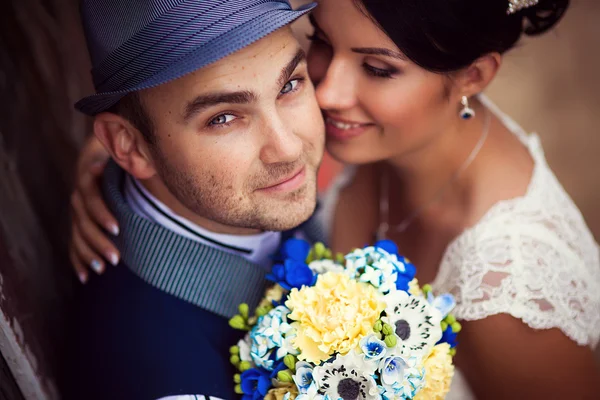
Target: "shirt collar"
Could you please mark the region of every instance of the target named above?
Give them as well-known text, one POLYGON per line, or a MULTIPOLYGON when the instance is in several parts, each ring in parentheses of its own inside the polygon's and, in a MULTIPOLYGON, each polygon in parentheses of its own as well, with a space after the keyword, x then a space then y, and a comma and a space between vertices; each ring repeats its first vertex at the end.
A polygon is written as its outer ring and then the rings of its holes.
POLYGON ((176 233, 189 239, 232 253, 237 254, 254 263, 270 268, 272 255, 276 252, 280 245, 281 233, 269 231, 253 235, 235 235, 214 233, 178 215, 153 195, 137 180, 129 175, 126 176, 124 191, 127 203, 135 213, 176 233))
POLYGON ((121 231, 114 241, 121 254, 122 262, 143 280, 161 290, 221 316, 230 317, 236 314, 239 304, 247 302, 252 310, 262 298, 266 284, 266 269, 238 255, 188 238, 136 214, 127 203, 123 194, 124 183, 126 174, 112 160, 105 170, 103 188, 107 204, 118 220, 121 231))

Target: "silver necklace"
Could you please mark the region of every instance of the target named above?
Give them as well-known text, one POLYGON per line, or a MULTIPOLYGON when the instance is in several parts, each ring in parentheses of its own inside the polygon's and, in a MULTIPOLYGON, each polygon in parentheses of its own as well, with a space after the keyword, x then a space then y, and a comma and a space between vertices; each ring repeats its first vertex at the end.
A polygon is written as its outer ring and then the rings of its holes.
POLYGON ((481 136, 469 155, 463 163, 451 177, 434 195, 431 199, 414 210, 397 225, 390 226, 389 221, 389 179, 386 168, 384 168, 381 177, 380 208, 379 206, 380 222, 376 234, 377 240, 382 240, 386 238, 390 230, 397 233, 401 233, 405 231, 423 211, 439 200, 445 192, 460 176, 470 165, 474 160, 482 148, 486 140, 489 133, 491 117, 490 113, 486 110, 484 125, 481 136))

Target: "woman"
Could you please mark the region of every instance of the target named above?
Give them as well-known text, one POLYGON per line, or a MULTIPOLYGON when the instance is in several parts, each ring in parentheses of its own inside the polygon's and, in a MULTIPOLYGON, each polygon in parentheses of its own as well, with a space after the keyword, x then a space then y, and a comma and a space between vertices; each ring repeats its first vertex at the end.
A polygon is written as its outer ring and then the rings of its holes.
MULTIPOLYGON (((309 70, 327 126, 327 149, 333 157, 349 165, 332 186, 319 213, 329 233, 331 247, 342 252, 384 236, 395 241, 418 268, 418 280, 433 283, 435 290, 453 292, 459 304, 454 312, 463 323, 460 348, 456 360, 458 371, 449 398, 597 398, 598 374, 592 351, 600 333, 600 264, 597 247, 580 214, 547 165, 537 136, 529 135, 480 95, 497 74, 504 53, 514 46, 522 34, 536 35, 551 28, 568 8, 569 0, 512 1, 502 0, 322 0, 311 18, 314 29, 309 57, 309 70)), ((81 190, 73 197, 78 221, 92 218, 111 230, 118 229, 97 194, 93 177, 103 168, 101 164, 80 171, 81 190)), ((79 254, 112 247, 98 229, 88 244, 76 233, 73 246, 79 254)), ((99 153, 90 144, 82 165, 99 153)), ((74 256, 79 272, 85 271, 80 261, 74 256)))

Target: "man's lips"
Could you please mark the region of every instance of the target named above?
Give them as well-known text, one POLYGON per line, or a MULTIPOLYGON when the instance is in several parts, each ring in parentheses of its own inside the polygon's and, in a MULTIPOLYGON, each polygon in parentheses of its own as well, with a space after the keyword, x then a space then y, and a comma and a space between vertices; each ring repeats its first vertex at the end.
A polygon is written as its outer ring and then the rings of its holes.
POLYGON ((296 189, 302 185, 305 181, 306 175, 306 167, 302 166, 301 168, 274 183, 260 189, 260 191, 274 192, 285 191, 291 191, 296 189))

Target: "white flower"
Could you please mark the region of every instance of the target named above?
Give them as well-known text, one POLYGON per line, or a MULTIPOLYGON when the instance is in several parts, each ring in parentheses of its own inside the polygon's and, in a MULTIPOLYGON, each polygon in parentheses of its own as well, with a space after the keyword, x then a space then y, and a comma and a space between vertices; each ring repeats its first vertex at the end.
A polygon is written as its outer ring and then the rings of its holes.
POLYGON ((386 343, 380 340, 376 334, 371 334, 361 339, 360 344, 359 344, 363 354, 362 354, 365 360, 378 360, 382 358, 386 355, 386 343))
POLYGON ((404 372, 407 366, 407 364, 401 356, 395 355, 391 355, 384 358, 379 362, 379 368, 378 368, 382 384, 386 387, 393 387, 394 385, 401 384, 404 380, 404 372))
POLYGON ((370 373, 365 371, 360 368, 361 361, 359 356, 353 351, 343 356, 338 355, 333 362, 327 362, 313 369, 313 377, 320 392, 333 399, 375 400, 379 400, 380 397, 377 385, 370 373))
POLYGON ((332 260, 325 259, 313 261, 308 265, 310 269, 314 272, 318 274, 323 274, 327 272, 334 272, 345 273, 345 268, 341 265, 336 263, 332 260))
POLYGON ((384 294, 396 290, 396 281, 398 277, 398 273, 404 273, 406 269, 405 265, 394 255, 387 252, 383 249, 378 247, 367 247, 363 249, 357 249, 346 256, 346 268, 354 276, 358 276, 358 280, 362 282, 367 282, 379 289, 380 292, 384 294))
POLYGON ((427 299, 430 304, 440 312, 443 319, 453 310, 456 305, 456 302, 454 298, 451 294, 443 294, 439 296, 434 296, 430 290, 427 295, 427 299))
POLYGON ((284 306, 280 305, 269 312, 262 321, 258 321, 260 326, 258 332, 268 338, 271 342, 270 347, 278 347, 282 346, 285 334, 292 329, 290 324, 287 321, 287 316, 291 311, 284 306))
POLYGON ((397 339, 397 348, 401 355, 408 356, 427 356, 432 348, 442 337, 442 333, 440 323, 442 318, 440 312, 429 304, 426 299, 409 295, 406 291, 394 291, 386 295, 384 299, 387 304, 385 311, 386 315, 382 320, 390 325, 394 328, 397 339))
POLYGON ((383 399, 389 400, 396 399, 412 399, 418 391, 422 389, 425 383, 425 371, 423 367, 418 365, 419 359, 417 357, 403 358, 397 355, 392 355, 380 361, 380 373, 382 386, 378 386, 383 399))
POLYGON ((362 282, 370 283, 372 285, 379 288, 383 280, 383 276, 384 272, 381 270, 374 268, 370 266, 366 266, 364 272, 360 275, 359 280, 362 282))
POLYGON ((253 341, 251 349, 251 357, 255 365, 259 366, 270 371, 273 369, 274 362, 271 358, 272 350, 268 346, 268 340, 265 336, 257 335, 253 337, 253 341))
POLYGON ((329 396, 327 395, 322 395, 318 393, 316 385, 315 386, 314 381, 308 388, 305 393, 301 393, 294 399, 299 400, 331 400, 329 396))
POLYGON ((250 340, 249 335, 246 335, 246 337, 238 342, 238 347, 240 351, 239 356, 241 361, 252 361, 251 355, 251 351, 250 347, 248 343, 250 340))
POLYGON ((293 343, 296 336, 296 330, 293 328, 286 333, 281 345, 277 351, 277 359, 282 359, 285 355, 289 354, 296 355, 300 354, 299 350, 294 347, 293 343))
POLYGON ((268 338, 263 335, 259 334, 255 334, 251 336, 252 340, 251 351, 251 357, 264 357, 269 350, 269 342, 268 338))
POLYGON ((293 329, 286 319, 291 310, 282 305, 273 309, 263 316, 259 318, 256 325, 252 330, 250 334, 251 345, 250 354, 255 364, 268 370, 272 370, 274 362, 271 356, 275 348, 277 349, 276 356, 276 360, 279 360, 287 354, 297 354, 291 345, 291 340, 294 334, 293 329))
POLYGON ((296 372, 293 379, 298 389, 299 393, 307 393, 308 389, 312 386, 314 386, 313 371, 313 367, 308 363, 303 361, 299 361, 296 365, 296 372))

